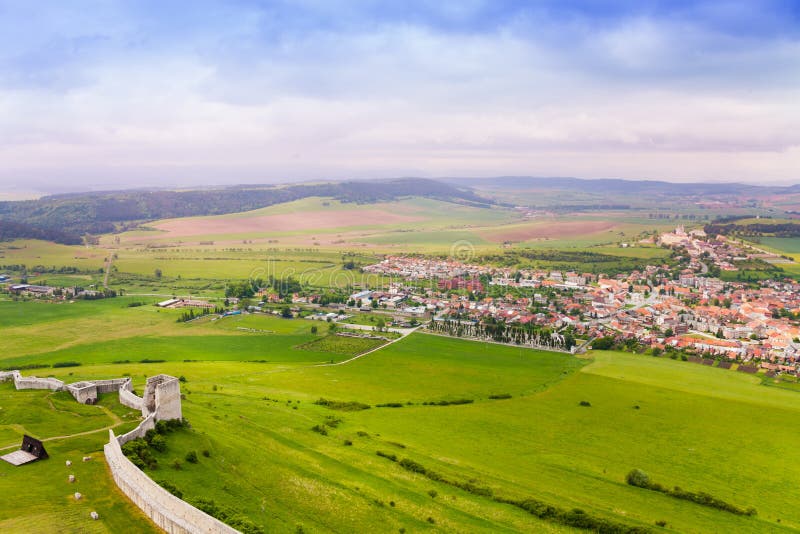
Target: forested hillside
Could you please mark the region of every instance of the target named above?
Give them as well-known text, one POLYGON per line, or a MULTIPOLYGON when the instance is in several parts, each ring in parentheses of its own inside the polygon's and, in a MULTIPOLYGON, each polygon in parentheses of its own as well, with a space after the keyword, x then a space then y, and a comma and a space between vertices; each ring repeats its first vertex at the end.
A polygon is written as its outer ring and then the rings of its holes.
POLYGON ((0 239, 25 238, 40 238, 67 244, 79 243, 82 235, 112 232, 127 224, 150 220, 203 215, 217 215, 251 210, 313 196, 330 197, 343 202, 366 203, 392 200, 400 197, 417 196, 476 206, 488 207, 493 201, 478 196, 469 189, 431 180, 410 178, 381 181, 358 181, 280 186, 238 186, 214 189, 179 191, 158 190, 152 191, 125 191, 48 196, 37 200, 13 202, 0 202, 0 239))

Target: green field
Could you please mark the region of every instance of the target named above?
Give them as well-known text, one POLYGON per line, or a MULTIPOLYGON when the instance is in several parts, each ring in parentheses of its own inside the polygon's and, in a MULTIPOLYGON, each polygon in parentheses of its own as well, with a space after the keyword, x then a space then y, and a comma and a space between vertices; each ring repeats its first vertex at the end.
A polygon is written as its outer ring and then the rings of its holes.
MULTIPOLYGON (((54 303, 0 299, 0 368, 39 366, 22 372, 69 381, 130 375, 140 392, 146 377, 163 372, 182 378, 183 410, 192 427, 170 435, 151 477, 178 488, 189 501, 205 498, 271 532, 575 532, 557 521, 540 519, 504 501, 532 499, 566 510, 579 509, 592 517, 659 532, 781 532, 800 528, 792 491, 800 474, 800 453, 794 445, 800 410, 797 384, 661 358, 603 351, 581 357, 416 333, 358 359, 335 366, 384 342, 331 335, 328 323, 258 314, 180 322, 181 311, 160 309, 152 304, 178 293, 221 300, 227 280, 293 276, 313 287, 356 287, 379 283, 378 277, 359 275, 357 267, 374 262, 385 252, 428 252, 447 256, 454 242, 469 242, 477 255, 503 254, 507 235, 511 252, 527 248, 582 250, 619 257, 592 265, 592 258, 572 267, 587 271, 630 266, 642 260, 667 261, 668 251, 654 247, 620 248, 642 233, 675 223, 649 221, 639 213, 558 215, 541 222, 523 222, 513 209, 489 210, 418 199, 362 206, 321 199, 308 199, 247 213, 191 219, 197 225, 216 220, 248 224, 256 218, 326 212, 344 218, 378 209, 417 216, 417 221, 321 227, 312 231, 233 232, 175 237, 160 231, 141 230, 100 237, 100 246, 67 247, 34 241, 0 242, 0 265, 78 266, 80 273, 35 273, 30 281, 98 284, 106 257, 114 260, 108 284, 127 293, 119 299, 54 303), (740 516, 625 484, 625 475, 637 467, 661 485, 709 494, 740 507, 755 506, 758 516, 740 516), (417 463, 438 476, 416 474, 385 456, 417 463), (526 231, 554 231, 553 237, 528 239, 526 231), (611 227, 579 226, 611 217, 611 227), (73 360, 81 366, 61 368, 52 365, 73 360), (198 452, 198 463, 185 461, 190 451, 198 452)), ((46 439, 52 459, 21 468, 0 464, 0 495, 20 497, 0 500, 0 531, 61 532, 151 532, 149 524, 116 490, 99 456, 109 427, 121 432, 135 425, 135 415, 107 395, 98 406, 80 406, 64 393, 18 392, 7 384, 0 385, 0 446, 15 447, 24 432, 46 439), (75 466, 79 486, 67 485, 63 462, 89 453, 98 460, 75 466), (69 497, 76 489, 88 496, 77 504, 69 497), (99 511, 102 521, 88 522, 90 507, 99 511)), ((531 259, 525 265, 556 269, 565 261, 531 259)), ((386 313, 355 315, 352 323, 370 325, 386 313)))
MULTIPOLYGON (((246 517, 270 532, 312 532, 384 530, 509 531, 570 531, 569 527, 538 519, 514 506, 409 472, 375 452, 412 460, 450 480, 490 489, 495 497, 506 499, 532 498, 567 509, 579 508, 596 517, 656 529, 655 521, 667 521, 666 530, 682 532, 769 532, 800 528, 800 518, 788 490, 800 474, 800 455, 793 446, 793 428, 800 420, 795 391, 763 385, 758 377, 666 359, 618 353, 597 353, 589 360, 566 355, 416 334, 346 365, 321 367, 310 364, 348 359, 309 332, 315 322, 258 315, 176 324, 174 314, 148 306, 126 308, 125 299, 71 304, 0 303, 0 336, 13 342, 1 365, 80 360, 81 367, 35 369, 25 373, 56 376, 69 381, 130 374, 140 389, 146 376, 162 372, 185 377, 183 409, 193 428, 171 435, 151 477, 174 484, 188 500, 205 498, 246 517), (624 484, 625 474, 633 468, 641 468, 660 484, 709 493, 734 505, 757 508, 756 517, 738 516, 624 484), (319 398, 370 405, 367 410, 339 411, 315 403, 319 398), (68 342, 39 332, 95 331, 95 335, 68 342), (198 452, 198 464, 184 461, 188 451, 198 452), (143 324, 152 334, 140 335, 143 324), (139 363, 144 358, 165 362, 139 363), (455 401, 468 404, 439 406, 455 401)), ((19 438, 20 426, 42 438, 107 427, 127 412, 105 399, 100 407, 79 406, 64 394, 16 391, 3 385, 0 437, 10 446, 19 438)), ((73 512, 62 482, 63 458, 77 446, 98 451, 106 437, 100 432, 53 443, 52 459, 29 468, 42 469, 41 487, 32 489, 24 507, 0 505, 0 522, 28 517, 34 522, 73 512)), ((111 529, 118 518, 138 515, 112 498, 99 512, 110 519, 86 528, 111 529)), ((0 487, 21 471, 1 466, 0 487)))

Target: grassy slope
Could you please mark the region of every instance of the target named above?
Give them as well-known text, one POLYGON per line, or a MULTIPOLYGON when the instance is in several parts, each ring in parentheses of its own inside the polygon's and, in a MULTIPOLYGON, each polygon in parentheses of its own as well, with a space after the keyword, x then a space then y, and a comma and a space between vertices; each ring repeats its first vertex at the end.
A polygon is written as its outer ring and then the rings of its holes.
POLYGON ((123 421, 115 430, 123 432, 135 426, 137 414, 119 406, 113 399, 103 398, 99 406, 86 406, 78 404, 66 393, 53 394, 43 391, 15 391, 10 382, 0 386, 0 447, 13 446, 1 452, 4 454, 19 446, 23 432, 41 438, 70 435, 79 432, 98 430, 87 435, 44 442, 50 458, 17 468, 0 461, 0 532, 50 533, 55 531, 68 533, 89 532, 156 532, 147 519, 115 488, 102 456, 102 447, 109 437, 105 427, 116 424, 104 409, 115 405, 112 411, 123 421), (97 511, 102 519, 93 522, 88 515, 92 511, 97 511), (75 501, 71 494, 77 491, 85 496, 79 501, 75 501), (76 475, 76 483, 69 484, 66 477, 70 474, 76 475), (81 458, 87 455, 93 456, 91 461, 82 463, 81 458), (66 468, 64 462, 67 458, 73 461, 72 467, 66 468))
MULTIPOLYGON (((433 517, 440 528, 465 531, 537 530, 554 527, 510 508, 410 474, 374 454, 377 449, 413 459, 455 479, 474 479, 503 496, 535 498, 645 525, 664 518, 670 527, 681 532, 733 531, 762 533, 800 526, 800 515, 792 506, 790 489, 799 472, 792 429, 800 417, 793 392, 760 386, 758 378, 676 361, 615 353, 599 353, 589 366, 569 356, 418 335, 343 367, 316 368, 227 362, 161 363, 158 370, 187 376, 185 411, 195 430, 172 438, 155 477, 172 481, 188 496, 206 495, 223 505, 239 509, 271 531, 293 531, 299 523, 307 530, 365 530, 377 524, 414 530, 430 527, 425 518, 433 517), (624 485, 624 475, 634 467, 645 469, 656 482, 709 493, 739 505, 754 505, 759 511, 757 518, 742 518, 624 485), (377 408, 359 412, 335 412, 310 403, 319 396, 370 403, 414 401, 401 409, 377 408), (212 456, 179 471, 166 467, 190 450, 210 449, 212 456), (419 406, 422 401, 464 397, 476 399, 472 405, 441 407, 419 406), (309 429, 323 423, 329 415, 344 420, 324 438, 309 429), (495 393, 512 393, 512 400, 488 400, 495 393), (432 488, 439 494, 434 500, 425 493, 432 488), (581 400, 591 401, 591 408, 578 406, 581 400)), ((112 374, 116 366, 79 367, 80 373, 112 374)))

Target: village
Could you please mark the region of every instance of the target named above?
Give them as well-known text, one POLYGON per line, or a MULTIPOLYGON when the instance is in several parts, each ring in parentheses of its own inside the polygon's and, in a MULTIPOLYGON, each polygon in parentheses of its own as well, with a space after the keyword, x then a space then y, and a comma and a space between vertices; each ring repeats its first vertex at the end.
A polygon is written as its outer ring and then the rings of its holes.
POLYGON ((800 311, 799 283, 788 279, 772 279, 759 282, 726 282, 710 275, 723 270, 735 272, 737 262, 755 259, 759 261, 781 260, 776 256, 718 237, 710 240, 702 230, 687 232, 680 226, 674 232, 663 234, 650 243, 675 249, 684 255, 678 267, 647 265, 644 269, 614 276, 571 271, 521 270, 418 257, 394 256, 364 268, 365 272, 406 280, 405 284, 394 281, 389 291, 375 291, 359 295, 363 306, 376 299, 379 306, 414 311, 422 308, 438 320, 455 319, 476 324, 501 322, 507 325, 546 327, 552 332, 569 332, 584 339, 613 338, 616 344, 660 353, 666 350, 688 357, 759 363, 766 370, 795 373, 800 359, 800 328, 796 320, 800 311))
MULTIPOLYGON (((305 287, 299 291, 281 292, 269 287, 257 288, 252 300, 226 295, 223 307, 200 298, 172 298, 156 303, 161 308, 188 308, 182 322, 212 313, 269 313, 291 317, 323 318, 344 324, 354 314, 372 312, 386 316, 385 325, 408 328, 427 321, 429 331, 548 348, 571 350, 614 346, 639 352, 668 353, 687 359, 693 357, 758 364, 769 371, 796 373, 800 367, 800 284, 788 278, 772 278, 760 281, 724 281, 714 275, 724 271, 736 271, 739 261, 784 262, 783 258, 719 236, 710 239, 702 230, 686 231, 682 228, 640 241, 639 246, 659 246, 671 249, 678 260, 670 265, 657 263, 630 272, 611 275, 573 271, 512 268, 419 256, 388 256, 378 263, 362 267, 363 275, 378 275, 382 282, 369 289, 366 283, 346 294, 305 287), (543 336, 557 336, 561 344, 541 341, 543 336)), ((22 298, 69 299, 115 296, 107 292, 12 283, 10 276, 3 275, 4 291, 22 298)))

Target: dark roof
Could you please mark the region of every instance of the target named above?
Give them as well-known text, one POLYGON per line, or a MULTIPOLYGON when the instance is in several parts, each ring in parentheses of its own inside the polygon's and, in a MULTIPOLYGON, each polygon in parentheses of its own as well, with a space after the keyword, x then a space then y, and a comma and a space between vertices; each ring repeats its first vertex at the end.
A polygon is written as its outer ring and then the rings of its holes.
POLYGON ((42 442, 37 439, 27 435, 24 435, 22 444, 20 449, 33 455, 40 459, 45 459, 49 457, 42 442))

